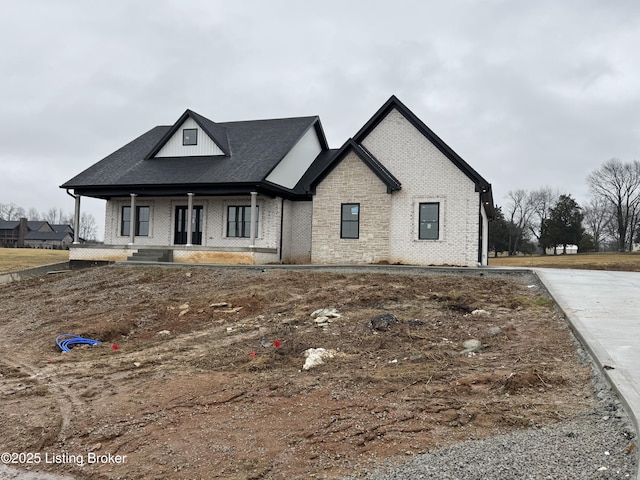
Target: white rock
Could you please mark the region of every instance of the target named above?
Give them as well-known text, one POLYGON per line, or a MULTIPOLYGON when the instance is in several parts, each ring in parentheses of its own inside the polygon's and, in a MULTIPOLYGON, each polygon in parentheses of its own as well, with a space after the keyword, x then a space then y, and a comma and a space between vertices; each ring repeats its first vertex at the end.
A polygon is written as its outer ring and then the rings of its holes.
POLYGON ((315 311, 311 314, 311 317, 321 317, 340 318, 341 314, 334 308, 326 308, 324 309, 319 309, 315 311))
POLYGON ((303 354, 306 360, 302 368, 303 370, 307 371, 324 363, 324 359, 333 358, 335 351, 322 348, 311 348, 306 350, 303 354))
POLYGON ((168 330, 164 330, 157 332, 157 335, 170 335, 171 332, 168 330))
POLYGON ((490 336, 494 337, 499 335, 502 334, 502 330, 501 328, 497 326, 494 326, 490 328, 488 332, 490 336))
POLYGON ((480 349, 482 345, 481 341, 476 339, 472 339, 465 341, 463 344, 464 350, 459 353, 461 354, 471 354, 476 351, 480 349))
POLYGON ((489 312, 485 310, 481 309, 476 309, 471 312, 472 315, 477 316, 489 316, 489 312))
POLYGON ((463 343, 463 347, 466 349, 476 349, 480 347, 482 342, 476 339, 471 339, 464 342, 463 343))

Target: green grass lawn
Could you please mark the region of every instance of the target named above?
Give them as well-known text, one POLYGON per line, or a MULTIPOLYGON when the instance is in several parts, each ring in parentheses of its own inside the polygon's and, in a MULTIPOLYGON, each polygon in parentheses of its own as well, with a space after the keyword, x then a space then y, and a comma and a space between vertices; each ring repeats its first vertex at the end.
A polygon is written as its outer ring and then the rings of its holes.
MULTIPOLYGON (((626 271, 640 271, 640 253, 592 253, 572 255, 541 255, 489 258, 489 266, 495 266, 565 268, 626 271)), ((27 269, 44 265, 69 261, 69 254, 67 250, 59 250, 0 248, 0 273, 27 269)))
POLYGON ((66 250, 53 250, 22 248, 0 248, 0 273, 22 270, 35 267, 51 264, 65 262, 69 260, 69 252, 66 250))
POLYGON ((628 271, 640 271, 640 253, 626 253, 611 252, 609 253, 593 253, 566 255, 542 255, 489 258, 489 266, 532 267, 565 268, 582 269, 628 271))

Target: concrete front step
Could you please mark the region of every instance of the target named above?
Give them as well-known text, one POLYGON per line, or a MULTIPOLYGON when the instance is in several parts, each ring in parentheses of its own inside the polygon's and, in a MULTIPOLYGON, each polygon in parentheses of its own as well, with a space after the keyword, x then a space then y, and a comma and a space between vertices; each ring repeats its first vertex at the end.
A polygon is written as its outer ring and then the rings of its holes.
POLYGON ((172 262, 172 250, 152 249, 140 249, 139 251, 133 254, 127 258, 127 261, 150 262, 172 262))

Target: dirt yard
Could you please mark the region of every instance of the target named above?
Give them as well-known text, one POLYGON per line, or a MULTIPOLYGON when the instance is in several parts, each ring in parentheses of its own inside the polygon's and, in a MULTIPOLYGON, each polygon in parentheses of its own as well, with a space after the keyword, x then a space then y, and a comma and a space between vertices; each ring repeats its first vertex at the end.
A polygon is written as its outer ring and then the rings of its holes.
POLYGON ((483 276, 347 273, 255 268, 225 269, 112 266, 58 274, 0 286, 0 412, 0 451, 33 453, 32 462, 12 465, 66 474, 82 479, 247 478, 257 479, 334 478, 364 471, 389 460, 401 461, 413 455, 464 440, 564 421, 594 405, 589 365, 582 364, 566 324, 530 277, 500 278, 483 276), (57 334, 71 333, 103 341, 101 347, 77 346, 62 354, 55 343, 57 334), (324 347, 333 356, 320 365, 304 371, 304 351, 324 347), (335 308, 340 316, 318 326, 311 313, 322 308, 335 308), (480 340, 480 350, 462 353, 468 340, 480 340), (370 320, 379 314, 392 314, 398 322, 375 321, 370 320))

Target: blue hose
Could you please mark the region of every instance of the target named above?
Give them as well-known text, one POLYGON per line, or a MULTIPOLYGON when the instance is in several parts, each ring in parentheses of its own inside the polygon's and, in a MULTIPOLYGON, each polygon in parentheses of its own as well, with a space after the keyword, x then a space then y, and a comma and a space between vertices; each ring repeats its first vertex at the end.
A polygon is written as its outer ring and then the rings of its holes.
POLYGON ((87 344, 92 346, 101 344, 101 342, 96 340, 85 338, 70 334, 60 334, 56 339, 56 343, 63 352, 71 352, 70 347, 77 344, 87 344))

